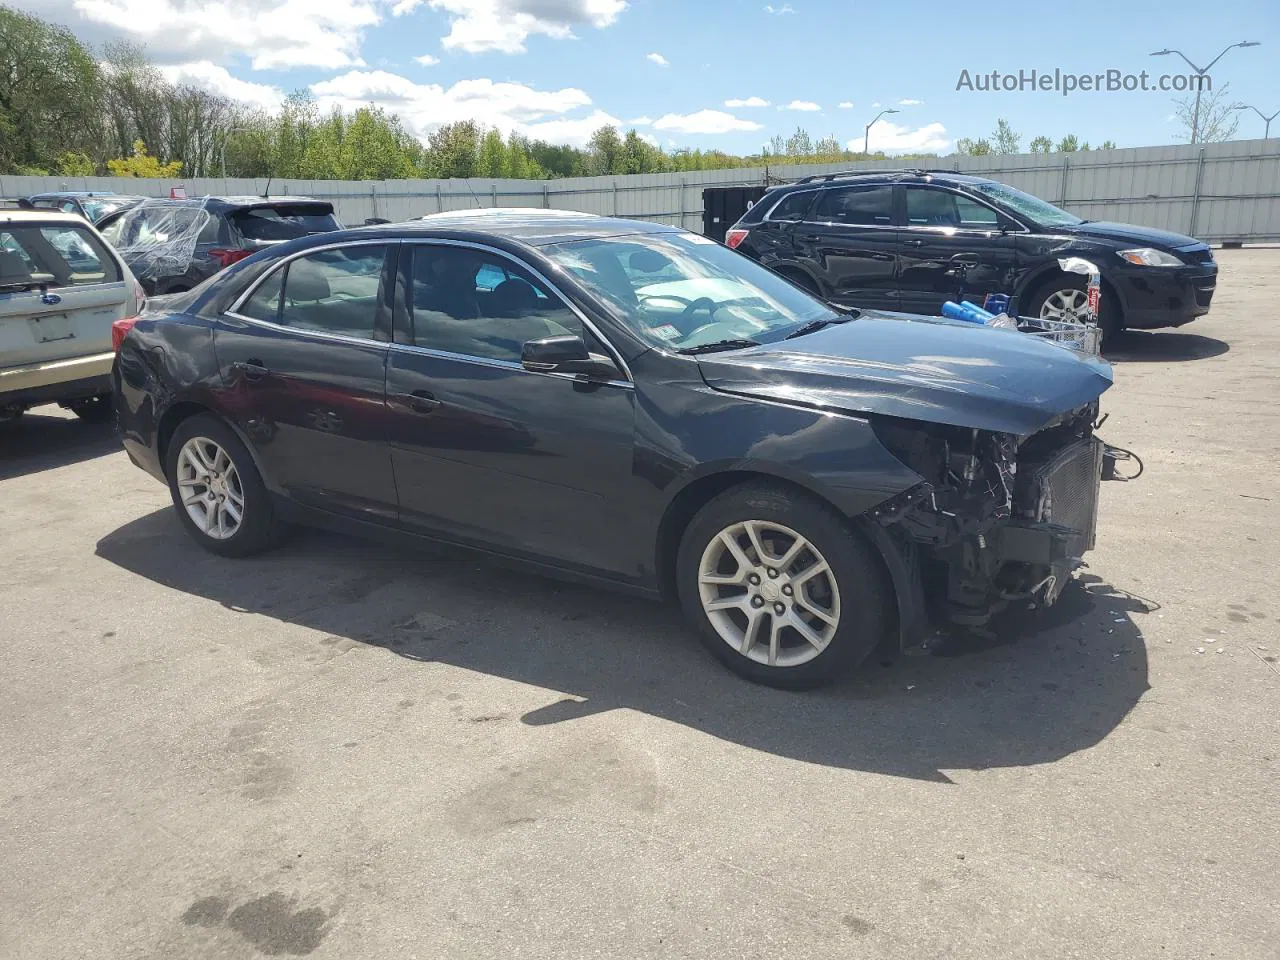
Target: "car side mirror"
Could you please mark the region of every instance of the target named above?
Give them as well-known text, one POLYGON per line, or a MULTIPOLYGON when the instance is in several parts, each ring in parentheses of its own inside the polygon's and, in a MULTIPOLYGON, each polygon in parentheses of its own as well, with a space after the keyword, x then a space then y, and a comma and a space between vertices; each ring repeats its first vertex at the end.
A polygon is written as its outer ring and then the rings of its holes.
POLYGON ((612 360, 603 355, 590 353, 581 337, 570 335, 561 335, 526 341, 522 348, 522 364, 525 369, 534 372, 549 372, 576 375, 592 379, 607 380, 620 378, 620 372, 612 360))

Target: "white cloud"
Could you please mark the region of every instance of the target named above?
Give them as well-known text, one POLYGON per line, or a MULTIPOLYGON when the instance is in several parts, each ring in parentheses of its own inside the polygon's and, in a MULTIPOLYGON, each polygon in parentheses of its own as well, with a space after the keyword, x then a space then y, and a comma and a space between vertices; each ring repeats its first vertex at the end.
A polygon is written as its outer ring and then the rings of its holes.
POLYGON ((646 54, 646 59, 660 66, 666 66, 670 64, 663 55, 656 52, 646 54))
POLYGON ((781 110, 786 110, 808 112, 815 112, 821 109, 818 104, 810 101, 794 100, 789 103, 778 108, 781 110))
POLYGON ((850 109, 854 107, 854 103, 850 101, 843 101, 838 104, 838 109, 850 109))
POLYGON ((909 106, 920 105, 924 102, 919 99, 906 98, 908 99, 902 99, 898 101, 898 106, 909 106))
POLYGON ((882 106, 881 102, 877 101, 870 104, 871 108, 878 109, 882 106))
POLYGON ((661 142, 655 137, 646 133, 638 133, 639 138, 654 147, 659 147, 661 142))
POLYGON ((646 126, 652 124, 653 120, 647 114, 639 117, 632 119, 627 122, 629 126, 646 126))
POLYGON ((716 110, 703 110, 686 115, 667 114, 652 123, 655 129, 686 134, 702 134, 713 135, 741 131, 754 131, 762 129, 762 124, 742 119, 725 112, 716 110))
POLYGON ((161 65, 158 70, 173 84, 186 84, 204 89, 269 111, 277 109, 283 101, 284 95, 280 89, 273 86, 249 82, 234 77, 223 67, 206 60, 183 64, 161 65))
POLYGON ((525 135, 557 144, 569 143, 580 146, 585 145, 595 131, 604 126, 620 127, 619 119, 601 110, 596 110, 586 117, 549 120, 533 124, 517 124, 517 129, 525 135))
POLYGON ((162 62, 180 63, 204 60, 215 62, 238 54, 250 57, 253 69, 283 69, 306 66, 333 69, 362 65, 359 52, 362 31, 379 23, 392 0, 220 0, 214 4, 206 0, 33 0, 28 5, 38 13, 76 25, 76 31, 108 38, 123 36, 146 45, 149 53, 162 62))
MULTIPOLYGON (((949 147, 951 142, 947 137, 944 125, 938 121, 914 129, 885 120, 881 120, 872 127, 871 146, 875 151, 889 153, 922 152, 943 152, 949 147)), ((854 152, 862 152, 865 147, 865 138, 857 138, 848 142, 847 148, 854 152)))
POLYGON ((724 102, 724 106, 731 108, 760 108, 769 106, 770 102, 757 96, 753 96, 745 99, 729 99, 724 102))
POLYGON ((770 4, 764 7, 765 12, 774 15, 782 15, 793 14, 796 12, 790 3, 784 3, 779 7, 775 7, 770 4))
POLYGON ((416 62, 424 66, 431 66, 436 65, 440 62, 438 57, 428 54, 427 54, 413 58, 416 62))
POLYGON ((421 5, 426 0, 396 0, 392 10, 392 15, 397 17, 411 13, 421 5))
POLYGON ((431 8, 444 11, 450 15, 450 32, 443 40, 444 47, 472 53, 491 51, 517 53, 525 51, 525 41, 532 35, 542 35, 557 39, 575 39, 574 28, 581 26, 603 28, 612 24, 627 7, 627 0, 425 0, 431 8))
POLYGON ((570 116, 581 109, 592 106, 592 99, 581 89, 540 90, 516 82, 499 82, 484 78, 460 81, 447 88, 439 84, 422 84, 386 71, 352 71, 311 86, 323 111, 335 106, 351 111, 372 103, 400 116, 410 130, 421 137, 444 123, 472 120, 507 132, 515 131, 554 142, 584 143, 601 125, 621 125, 619 119, 598 109, 584 116, 570 116))

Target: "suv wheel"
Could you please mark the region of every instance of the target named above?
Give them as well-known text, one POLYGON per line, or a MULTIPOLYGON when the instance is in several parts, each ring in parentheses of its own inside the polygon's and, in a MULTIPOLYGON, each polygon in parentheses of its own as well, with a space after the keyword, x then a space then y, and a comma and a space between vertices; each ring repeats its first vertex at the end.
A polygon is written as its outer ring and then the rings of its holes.
POLYGON ((729 490, 706 505, 695 517, 682 540, 677 567, 679 594, 686 613, 697 626, 704 644, 722 662, 751 681, 786 688, 807 688, 834 680, 859 665, 884 639, 889 596, 875 556, 837 513, 818 501, 788 489, 766 484, 748 484, 729 490))
MULTIPOLYGON (((1051 280, 1037 289, 1029 299, 1024 315, 1063 322, 1083 323, 1087 309, 1087 280, 1077 275, 1065 275, 1051 280)), ((1112 337, 1123 329, 1123 319, 1114 298, 1103 288, 1100 305, 1100 324, 1104 339, 1112 337)))
POLYGON ((166 468, 173 504, 184 526, 200 545, 211 552, 226 556, 246 556, 268 549, 277 540, 277 524, 267 490, 247 448, 226 424, 211 415, 197 415, 182 422, 175 431, 168 445, 166 468))

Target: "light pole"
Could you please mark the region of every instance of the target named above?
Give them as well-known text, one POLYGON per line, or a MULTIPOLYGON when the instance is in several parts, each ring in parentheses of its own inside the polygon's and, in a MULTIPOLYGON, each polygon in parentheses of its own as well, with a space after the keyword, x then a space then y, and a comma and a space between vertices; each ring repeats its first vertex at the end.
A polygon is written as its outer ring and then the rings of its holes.
POLYGON ((886 108, 879 113, 871 122, 866 125, 864 132, 864 153, 870 158, 869 141, 869 132, 872 126, 882 118, 885 114, 897 114, 899 110, 892 108, 886 108))
POLYGON ((1280 115, 1280 109, 1269 116, 1262 113, 1256 106, 1248 105, 1240 105, 1234 108, 1237 110, 1252 110, 1260 116, 1265 122, 1264 135, 1264 139, 1268 139, 1270 123, 1280 115))
MULTIPOLYGON (((1226 46, 1206 67, 1200 67, 1193 62, 1180 50, 1165 49, 1153 52, 1150 56, 1161 56, 1175 54, 1179 56, 1194 70, 1198 77, 1202 78, 1230 49, 1256 46, 1261 44, 1255 41, 1244 41, 1226 46)), ((1192 120, 1191 143, 1197 143, 1199 134, 1199 123, 1202 83, 1198 83, 1197 86, 1192 120)))

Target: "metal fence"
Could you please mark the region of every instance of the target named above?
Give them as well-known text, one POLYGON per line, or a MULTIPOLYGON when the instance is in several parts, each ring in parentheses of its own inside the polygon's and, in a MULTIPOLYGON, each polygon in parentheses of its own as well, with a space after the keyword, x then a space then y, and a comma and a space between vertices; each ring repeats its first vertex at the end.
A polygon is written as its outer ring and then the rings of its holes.
MULTIPOLYGON (((1184 145, 1070 153, 944 158, 929 163, 938 168, 992 177, 1044 198, 1084 218, 1144 224, 1217 242, 1280 241, 1280 140, 1254 140, 1204 145, 1184 145)), ((791 165, 696 172, 541 180, 510 179, 351 181, 207 178, 183 180, 53 177, 0 177, 0 196, 14 197, 59 190, 98 190, 166 197, 173 186, 183 185, 189 195, 305 195, 332 201, 341 220, 355 225, 372 216, 397 220, 440 211, 492 206, 554 208, 667 222, 693 230, 702 228, 702 190, 708 186, 750 185, 849 169, 868 170, 901 168, 903 162, 890 160, 838 165, 791 165)))

